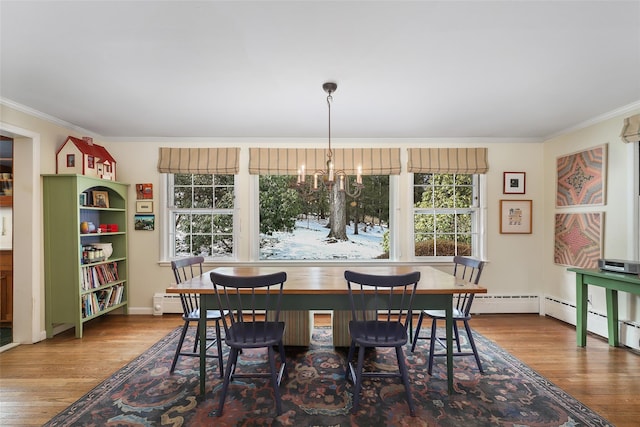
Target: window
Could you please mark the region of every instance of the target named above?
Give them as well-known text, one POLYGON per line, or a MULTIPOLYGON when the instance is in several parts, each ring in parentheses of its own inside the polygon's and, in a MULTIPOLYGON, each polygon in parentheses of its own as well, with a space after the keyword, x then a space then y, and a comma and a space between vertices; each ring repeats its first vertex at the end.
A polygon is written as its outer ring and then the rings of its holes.
POLYGON ((169 219, 169 254, 170 258, 189 256, 203 256, 207 258, 231 258, 234 254, 234 206, 235 200, 234 175, 192 174, 175 173, 177 174, 167 174, 168 186, 167 202, 169 219))
POLYGON ((354 198, 333 189, 333 194, 322 184, 317 192, 311 190, 313 179, 308 175, 304 187, 297 186, 297 176, 285 175, 259 175, 260 228, 259 239, 259 260, 367 260, 389 258, 389 175, 375 175, 363 176, 364 189, 359 197, 354 198), (338 217, 338 222, 332 226, 332 221, 338 217), (330 204, 331 196, 334 201, 330 204))
POLYGON ((480 209, 479 205, 478 188, 479 176, 475 174, 453 174, 415 173, 413 182, 414 240, 414 254, 418 257, 451 257, 455 255, 470 256, 479 256, 479 249, 480 209))

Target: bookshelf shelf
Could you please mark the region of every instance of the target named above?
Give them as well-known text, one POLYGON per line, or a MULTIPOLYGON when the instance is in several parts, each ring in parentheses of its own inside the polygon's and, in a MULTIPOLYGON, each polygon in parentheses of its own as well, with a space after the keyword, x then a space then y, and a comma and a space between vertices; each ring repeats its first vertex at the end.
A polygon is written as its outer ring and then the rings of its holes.
POLYGON ((48 338, 72 324, 76 337, 81 339, 83 323, 118 309, 127 311, 129 284, 128 280, 127 229, 127 184, 80 175, 67 174, 43 175, 45 253, 46 329, 48 338), (114 252, 105 260, 87 262, 82 250, 88 248, 94 254, 91 244, 110 243, 114 252), (110 207, 85 206, 81 204, 83 196, 94 191, 107 193, 110 207), (107 225, 119 231, 81 233, 83 222, 93 223, 96 229, 101 225, 107 225))

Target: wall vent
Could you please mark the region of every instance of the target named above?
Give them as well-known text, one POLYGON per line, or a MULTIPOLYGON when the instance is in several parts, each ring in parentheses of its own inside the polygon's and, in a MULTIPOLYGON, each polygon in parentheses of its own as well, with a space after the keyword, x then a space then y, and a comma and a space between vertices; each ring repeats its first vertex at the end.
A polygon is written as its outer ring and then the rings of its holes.
POLYGON ((476 294, 474 300, 471 311, 475 314, 502 313, 540 313, 539 295, 502 295, 480 294, 476 294))
POLYGON ((155 293, 153 300, 153 315, 161 315, 164 313, 182 313, 182 307, 179 294, 155 293))

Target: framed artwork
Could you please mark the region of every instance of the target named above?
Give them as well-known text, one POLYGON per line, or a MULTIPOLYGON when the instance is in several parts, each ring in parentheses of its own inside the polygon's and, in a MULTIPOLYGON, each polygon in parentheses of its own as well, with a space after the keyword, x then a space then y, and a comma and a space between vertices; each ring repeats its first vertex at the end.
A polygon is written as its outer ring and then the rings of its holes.
POLYGON ((93 206, 107 208, 109 208, 109 196, 107 191, 92 191, 93 206))
POLYGON ((152 231, 154 230, 155 220, 155 215, 146 214, 135 214, 134 217, 134 230, 152 231))
POLYGON ((80 206, 87 206, 87 194, 83 192, 84 193, 80 193, 79 198, 79 202, 80 206))
POLYGON ((599 259, 603 257, 602 249, 603 233, 603 212, 591 212, 589 213, 564 213, 555 215, 555 232, 554 255, 554 263, 566 266, 571 266, 585 268, 597 268, 599 259))
POLYGON ((136 195, 138 200, 145 199, 153 199, 153 184, 149 183, 145 183, 141 184, 136 184, 136 195))
POLYGON ((556 207, 605 205, 605 187, 607 143, 593 148, 557 158, 556 203, 556 207))
POLYGON ((500 200, 500 234, 532 234, 532 200, 500 200))
POLYGON ((153 201, 136 201, 136 212, 139 213, 153 213, 153 201))
POLYGON ((525 186, 526 172, 503 172, 503 194, 525 194, 525 186))

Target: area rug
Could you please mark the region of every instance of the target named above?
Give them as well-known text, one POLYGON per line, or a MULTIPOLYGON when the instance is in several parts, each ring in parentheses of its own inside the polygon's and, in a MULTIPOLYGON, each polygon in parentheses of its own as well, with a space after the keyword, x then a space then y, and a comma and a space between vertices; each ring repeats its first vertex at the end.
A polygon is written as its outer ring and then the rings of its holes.
MULTIPOLYGON (((221 381, 213 358, 207 371, 207 394, 199 396, 198 358, 182 357, 172 375, 169 371, 180 329, 176 329, 137 358, 48 422, 46 426, 368 426, 611 426, 607 421, 482 335, 474 332, 485 373, 480 375, 473 357, 455 358, 455 394, 447 394, 446 371, 443 358, 436 359, 432 377, 426 371, 428 340, 412 354, 408 345, 405 349, 417 416, 410 417, 403 388, 397 379, 374 379, 364 382, 358 414, 351 415, 353 383, 344 380, 346 349, 332 347, 331 328, 314 328, 311 346, 287 348, 288 378, 281 386, 283 414, 276 416, 272 390, 268 382, 262 379, 239 379, 231 384, 222 417, 215 417, 221 381)), ((380 349, 366 354, 369 366, 378 369, 396 369, 395 352, 380 349)), ((265 353, 256 350, 243 353, 237 370, 265 369, 265 353)))

